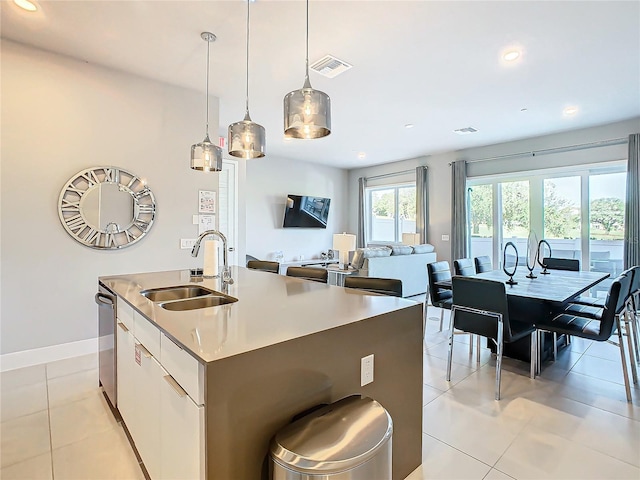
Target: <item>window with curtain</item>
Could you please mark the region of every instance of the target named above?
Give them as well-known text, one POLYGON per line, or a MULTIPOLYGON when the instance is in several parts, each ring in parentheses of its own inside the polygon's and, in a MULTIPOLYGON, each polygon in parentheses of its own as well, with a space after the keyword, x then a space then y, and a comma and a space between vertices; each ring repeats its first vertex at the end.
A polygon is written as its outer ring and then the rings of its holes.
POLYGON ((372 243, 388 242, 397 243, 402 242, 402 233, 416 233, 416 187, 415 183, 391 185, 366 188, 368 224, 369 232, 368 237, 372 243))
POLYGON ((608 271, 612 277, 620 273, 623 262, 623 245, 626 171, 624 164, 614 162, 588 168, 580 167, 522 173, 511 175, 470 179, 467 183, 469 195, 468 231, 471 239, 471 256, 489 255, 493 260, 494 268, 501 268, 503 245, 509 241, 515 243, 521 257, 525 256, 528 231, 533 230, 539 239, 545 238, 551 246, 554 257, 579 259, 583 270, 608 271))

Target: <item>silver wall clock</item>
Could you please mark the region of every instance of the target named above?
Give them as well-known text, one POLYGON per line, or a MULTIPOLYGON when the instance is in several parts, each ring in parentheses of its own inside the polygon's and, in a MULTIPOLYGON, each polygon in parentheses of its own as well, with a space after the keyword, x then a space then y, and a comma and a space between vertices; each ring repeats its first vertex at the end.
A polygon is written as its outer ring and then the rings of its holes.
POLYGON ((66 182, 59 196, 58 209, 60 221, 67 232, 77 241, 88 247, 99 249, 119 249, 133 244, 143 238, 153 225, 156 209, 155 197, 145 182, 135 175, 117 167, 94 167, 79 172, 66 182))

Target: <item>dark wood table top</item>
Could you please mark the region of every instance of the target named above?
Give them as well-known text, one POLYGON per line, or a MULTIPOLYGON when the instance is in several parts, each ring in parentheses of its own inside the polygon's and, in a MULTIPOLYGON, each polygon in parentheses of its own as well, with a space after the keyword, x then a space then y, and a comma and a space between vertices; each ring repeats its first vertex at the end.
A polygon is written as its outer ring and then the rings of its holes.
MULTIPOLYGON (((579 272, 558 270, 548 270, 549 275, 541 275, 539 269, 533 270, 537 278, 531 279, 525 276, 530 272, 525 268, 518 268, 513 278, 518 283, 514 285, 505 285, 507 294, 511 296, 524 297, 539 300, 563 303, 584 292, 608 277, 609 273, 602 272, 580 271, 579 272)), ((489 272, 474 275, 474 277, 505 282, 510 278, 501 270, 494 270, 489 272)))

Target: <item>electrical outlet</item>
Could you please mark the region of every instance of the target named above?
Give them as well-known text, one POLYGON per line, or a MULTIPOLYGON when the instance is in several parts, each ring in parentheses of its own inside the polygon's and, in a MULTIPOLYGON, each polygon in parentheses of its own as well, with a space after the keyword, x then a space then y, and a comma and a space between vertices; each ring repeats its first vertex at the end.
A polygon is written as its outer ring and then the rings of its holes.
POLYGON ((180 239, 180 248, 183 249, 192 249, 195 244, 196 240, 197 239, 180 239))
POLYGON ((446 235, 442 235, 441 239, 443 240, 441 241, 449 241, 449 235, 445 234, 446 235))
POLYGON ((373 382, 374 378, 374 355, 372 354, 365 357, 361 358, 361 387, 366 385, 373 382))

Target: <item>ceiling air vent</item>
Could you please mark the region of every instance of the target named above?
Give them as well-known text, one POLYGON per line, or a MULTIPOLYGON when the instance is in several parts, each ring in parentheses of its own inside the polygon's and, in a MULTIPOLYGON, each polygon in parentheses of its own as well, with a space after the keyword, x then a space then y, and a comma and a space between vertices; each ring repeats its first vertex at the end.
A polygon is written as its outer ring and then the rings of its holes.
POLYGON ((478 130, 472 127, 467 127, 455 130, 454 131, 455 133, 459 135, 465 135, 477 132, 478 130))
POLYGON ((353 67, 350 64, 330 55, 327 55, 310 65, 310 69, 328 78, 333 78, 351 68, 353 67))

